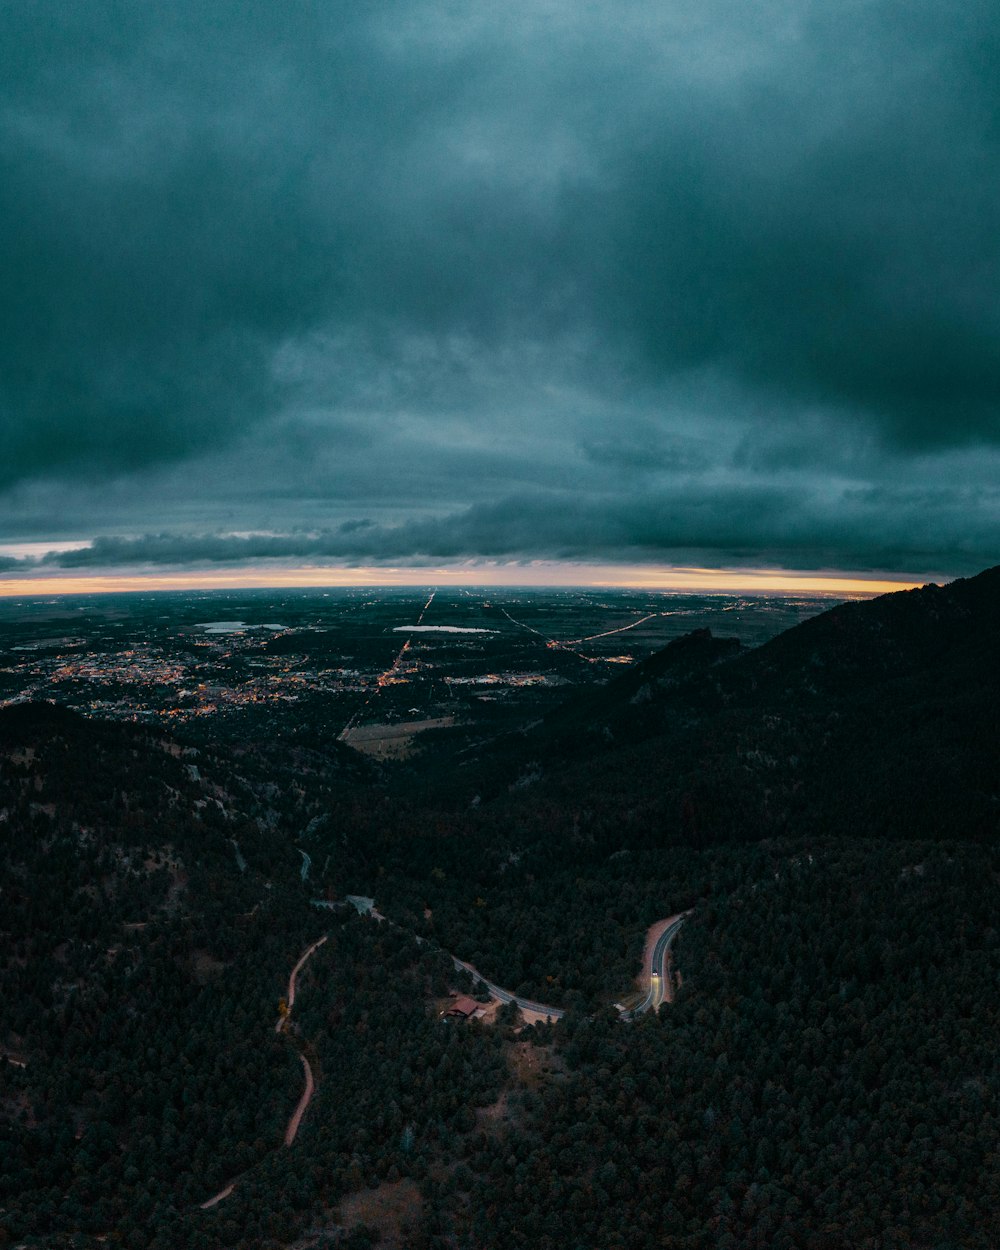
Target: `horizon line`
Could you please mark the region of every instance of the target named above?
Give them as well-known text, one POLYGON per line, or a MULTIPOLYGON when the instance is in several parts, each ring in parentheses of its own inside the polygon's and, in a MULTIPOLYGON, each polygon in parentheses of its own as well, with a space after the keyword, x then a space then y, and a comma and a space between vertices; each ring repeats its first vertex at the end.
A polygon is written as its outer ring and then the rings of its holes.
POLYGON ((699 593, 807 593, 821 595, 876 595, 914 589, 936 579, 932 574, 918 580, 877 573, 867 577, 839 570, 817 571, 777 569, 769 567, 715 569, 695 566, 623 565, 553 561, 533 561, 525 563, 476 562, 458 565, 397 566, 303 566, 280 568, 243 567, 239 569, 120 573, 54 574, 24 577, 0 577, 0 598, 11 598, 194 591, 384 588, 437 585, 470 588, 640 590, 699 593))

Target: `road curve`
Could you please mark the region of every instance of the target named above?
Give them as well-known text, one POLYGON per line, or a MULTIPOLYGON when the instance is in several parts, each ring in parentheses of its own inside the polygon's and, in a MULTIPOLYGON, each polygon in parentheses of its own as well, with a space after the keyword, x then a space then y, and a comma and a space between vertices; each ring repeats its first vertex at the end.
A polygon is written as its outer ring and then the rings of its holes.
POLYGON ((295 1001, 296 979, 300 970, 315 951, 319 947, 327 941, 328 936, 324 935, 309 947, 303 954, 295 965, 290 973, 286 1000, 287 1004, 287 1013, 279 1016, 275 1026, 275 1032, 282 1032, 295 1001))
POLYGON ((565 1010, 523 998, 490 982, 479 973, 473 965, 459 959, 455 955, 451 957, 456 970, 464 970, 470 973, 476 983, 484 985, 491 994, 502 1002, 507 1003, 513 1002, 520 1008, 547 1016, 554 1020, 561 1018, 565 1014, 565 1010))
POLYGON ((236 1182, 234 1181, 229 1184, 215 1195, 204 1202, 199 1204, 200 1209, 205 1210, 210 1209, 225 1199, 233 1192, 236 1182))
MULTIPOLYGON (((294 1112, 287 1125, 284 1137, 284 1146, 291 1146, 295 1139, 303 1116, 315 1091, 315 1083, 311 1067, 304 1053, 300 1051, 299 1056, 305 1072, 305 1087, 294 1112)), ((287 1001, 287 1011, 279 1016, 275 1028, 275 1032, 282 1032, 290 1016, 295 997, 297 975, 306 962, 318 948, 327 941, 327 936, 323 935, 304 952, 292 970, 289 979, 287 1001)))
POLYGON ((287 1126, 284 1138, 284 1144, 287 1148, 293 1144, 303 1116, 314 1093, 315 1086, 311 1067, 305 1055, 300 1052, 300 1056, 305 1072, 306 1083, 298 1104, 287 1126))
MULTIPOLYGON (((667 962, 670 946, 690 912, 685 912, 676 918, 660 935, 652 951, 649 968, 645 970, 649 981, 649 987, 645 999, 637 1006, 631 1009, 620 1009, 622 1020, 628 1020, 649 1010, 658 1008, 665 999, 667 980, 667 962)), ((475 982, 481 984, 496 998, 505 1003, 513 1002, 523 1009, 557 1021, 565 1015, 565 1010, 524 998, 491 982, 481 975, 474 966, 452 955, 452 961, 456 969, 468 971, 475 982)))
POLYGON ((629 1011, 621 1013, 627 1019, 659 1007, 665 999, 668 971, 667 962, 670 946, 690 912, 681 915, 661 933, 653 949, 648 970, 644 970, 649 979, 649 988, 645 999, 636 1007, 629 1011))
MULTIPOLYGON (((286 1147, 293 1144, 305 1112, 315 1092, 315 1081, 311 1067, 305 1055, 300 1050, 299 1055, 305 1074, 305 1086, 298 1103, 286 1127, 283 1142, 286 1147)), ((279 1016, 275 1026, 275 1033, 283 1032, 295 1000, 297 974, 316 950, 327 941, 327 935, 323 935, 306 950, 296 963, 290 973, 287 992, 287 1011, 279 1016)), ((231 1195, 241 1177, 237 1177, 219 1192, 197 1206, 203 1210, 211 1209, 231 1195)))
MULTIPOLYGON (((677 917, 660 935, 653 948, 648 971, 649 989, 644 1000, 634 1009, 620 1011, 621 1019, 628 1020, 660 1005, 664 1001, 667 972, 667 959, 670 947, 690 911, 677 917)), ((557 1021, 565 1015, 565 1010, 522 997, 484 978, 472 964, 450 955, 455 969, 468 972, 476 983, 481 984, 497 999, 505 1003, 513 1002, 520 1008, 557 1021)), ((302 1119, 315 1092, 315 1081, 311 1067, 304 1053, 298 1053, 305 1073, 305 1086, 284 1134, 284 1146, 291 1146, 296 1138, 302 1119)), ((287 1013, 279 1016, 274 1032, 282 1032, 289 1017, 295 998, 297 975, 314 952, 328 940, 324 934, 302 954, 290 973, 287 994, 287 1013)), ((228 1197, 233 1191, 237 1182, 233 1181, 218 1193, 199 1205, 201 1209, 210 1209, 228 1197)), ((387 919, 373 909, 372 913, 381 921, 387 919)))

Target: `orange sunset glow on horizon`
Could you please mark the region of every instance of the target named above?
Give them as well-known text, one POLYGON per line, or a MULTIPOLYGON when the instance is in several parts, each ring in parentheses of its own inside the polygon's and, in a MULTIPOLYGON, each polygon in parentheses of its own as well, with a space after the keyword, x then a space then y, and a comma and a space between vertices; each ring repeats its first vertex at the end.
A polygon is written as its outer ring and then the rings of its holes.
POLYGON ((589 587, 611 589, 640 589, 696 593, 827 594, 833 596, 871 596, 912 589, 936 578, 904 579, 882 574, 865 577, 838 571, 823 572, 758 568, 707 568, 682 566, 591 564, 550 561, 511 563, 477 561, 445 566, 339 566, 245 567, 216 570, 110 572, 0 578, 0 597, 258 589, 286 589, 429 586, 589 587))

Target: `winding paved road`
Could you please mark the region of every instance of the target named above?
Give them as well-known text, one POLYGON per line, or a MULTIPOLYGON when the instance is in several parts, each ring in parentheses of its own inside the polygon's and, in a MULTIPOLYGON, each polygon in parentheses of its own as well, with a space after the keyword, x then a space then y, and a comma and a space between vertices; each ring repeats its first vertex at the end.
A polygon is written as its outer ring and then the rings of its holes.
POLYGON ((670 946, 687 916, 689 912, 678 917, 659 937, 652 952, 649 969, 644 971, 649 979, 649 989, 643 1002, 631 1010, 622 1012, 623 1018, 628 1019, 649 1010, 655 1010, 664 1002, 666 993, 668 968, 667 964, 670 946))
MULTIPOLYGON (((668 967, 667 963, 670 946, 687 916, 689 911, 675 919, 658 938, 652 952, 648 971, 649 989, 645 998, 636 1008, 619 1010, 622 1020, 629 1020, 642 1013, 658 1008, 665 999, 668 967)), ((471 964, 451 955, 454 968, 468 972, 476 983, 481 984, 498 1000, 505 1003, 513 1002, 521 1009, 555 1021, 565 1016, 565 1010, 522 997, 489 981, 471 964)), ((285 1132, 283 1144, 287 1147, 293 1144, 303 1117, 315 1091, 314 1075, 306 1055, 300 1051, 299 1055, 305 1074, 305 1087, 285 1132)), ((287 1012, 279 1016, 274 1032, 282 1032, 289 1018, 295 999, 297 975, 309 958, 328 938, 324 935, 311 945, 301 956, 290 972, 287 995, 287 1012)), ((237 1184, 236 1179, 217 1194, 200 1204, 201 1209, 210 1209, 229 1196, 237 1184)), ((387 919, 372 907, 369 913, 381 922, 387 919)), ((417 941, 423 943, 425 939, 417 937, 417 941)))
POLYGON ((464 970, 470 973, 474 981, 485 986, 492 996, 505 1003, 515 1002, 523 1010, 539 1013, 554 1020, 561 1018, 565 1014, 565 1010, 523 998, 489 981, 478 972, 474 966, 451 955, 456 970, 464 970))
MULTIPOLYGON (((649 981, 649 988, 645 999, 637 1006, 631 1009, 620 1009, 621 1019, 628 1020, 649 1010, 656 1010, 665 1000, 667 987, 668 957, 670 947, 689 912, 676 918, 660 935, 652 951, 649 969, 644 971, 649 981)), ((451 959, 456 969, 469 972, 475 982, 484 985, 492 996, 505 1003, 515 1002, 521 1009, 557 1020, 565 1016, 565 1010, 524 998, 491 982, 481 975, 474 966, 452 955, 451 959)))

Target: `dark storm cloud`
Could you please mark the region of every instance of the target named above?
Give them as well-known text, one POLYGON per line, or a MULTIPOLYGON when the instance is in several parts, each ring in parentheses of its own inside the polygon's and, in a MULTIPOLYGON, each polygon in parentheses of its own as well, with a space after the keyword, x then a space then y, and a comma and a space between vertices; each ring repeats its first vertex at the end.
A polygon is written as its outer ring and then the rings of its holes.
POLYGON ((1000 12, 993 3, 685 0, 672 6, 515 3, 496 11, 410 0, 382 4, 54 1, 0 9, 5 68, 0 107, 0 473, 10 524, 28 528, 58 481, 76 483, 65 501, 65 525, 163 530, 177 537, 107 539, 64 563, 309 557, 533 553, 812 552, 852 561, 923 549, 964 561, 997 541, 998 500, 988 481, 968 480, 960 449, 1000 445, 1000 231, 1000 12), (237 530, 276 529, 292 539, 219 538, 221 511, 237 530))
MULTIPOLYGON (((4 413, 0 481, 38 473, 134 469, 231 437, 296 395, 295 377, 273 378, 274 353, 290 340, 328 326, 362 337, 387 376, 368 380, 371 399, 405 400, 393 390, 404 329, 489 337, 547 303, 545 269, 558 266, 560 225, 523 169, 475 171, 475 134, 463 134, 468 109, 473 132, 503 100, 479 101, 477 49, 400 45, 392 21, 409 17, 404 5, 361 14, 348 5, 112 5, 89 2, 6 10, 0 35, 19 50, 5 88, 0 205, 6 283, 0 342, 4 413)), ((333 361, 325 401, 334 405, 355 396, 349 363, 333 361)))
POLYGON ((3 115, 3 164, 0 170, 0 239, 5 271, 0 342, 3 414, 0 481, 50 471, 73 473, 129 469, 184 454, 236 432, 273 406, 267 360, 276 340, 328 309, 329 291, 319 296, 310 268, 330 279, 329 230, 316 237, 301 193, 283 194, 296 180, 298 155, 268 121, 267 43, 277 33, 256 22, 261 47, 233 20, 228 31, 190 8, 72 3, 8 7, 0 19, 8 55, 3 115))
POLYGON ((675 552, 680 562, 702 564, 708 556, 733 564, 754 562, 766 550, 772 563, 793 568, 839 565, 844 568, 873 569, 888 556, 900 571, 927 571, 944 546, 951 551, 956 573, 973 571, 995 558, 996 510, 993 497, 973 489, 847 491, 820 501, 801 489, 722 487, 709 496, 699 485, 674 493, 666 506, 660 493, 595 501, 569 492, 509 496, 449 514, 386 524, 358 517, 326 530, 271 534, 150 534, 137 537, 100 537, 86 548, 50 553, 38 563, 66 569, 244 564, 257 560, 379 562, 508 557, 513 551, 526 557, 655 559, 664 550, 675 552), (877 523, 884 534, 876 559, 871 551, 870 532, 877 523))
POLYGON ((1000 436, 1000 313, 995 296, 1000 269, 996 208, 1000 191, 1000 72, 995 5, 810 5, 778 78, 752 73, 729 87, 712 86, 682 108, 679 121, 627 153, 620 163, 625 220, 612 281, 621 311, 655 365, 669 372, 683 363, 716 363, 788 402, 819 403, 876 423, 887 437, 902 444, 945 444, 1000 436))

